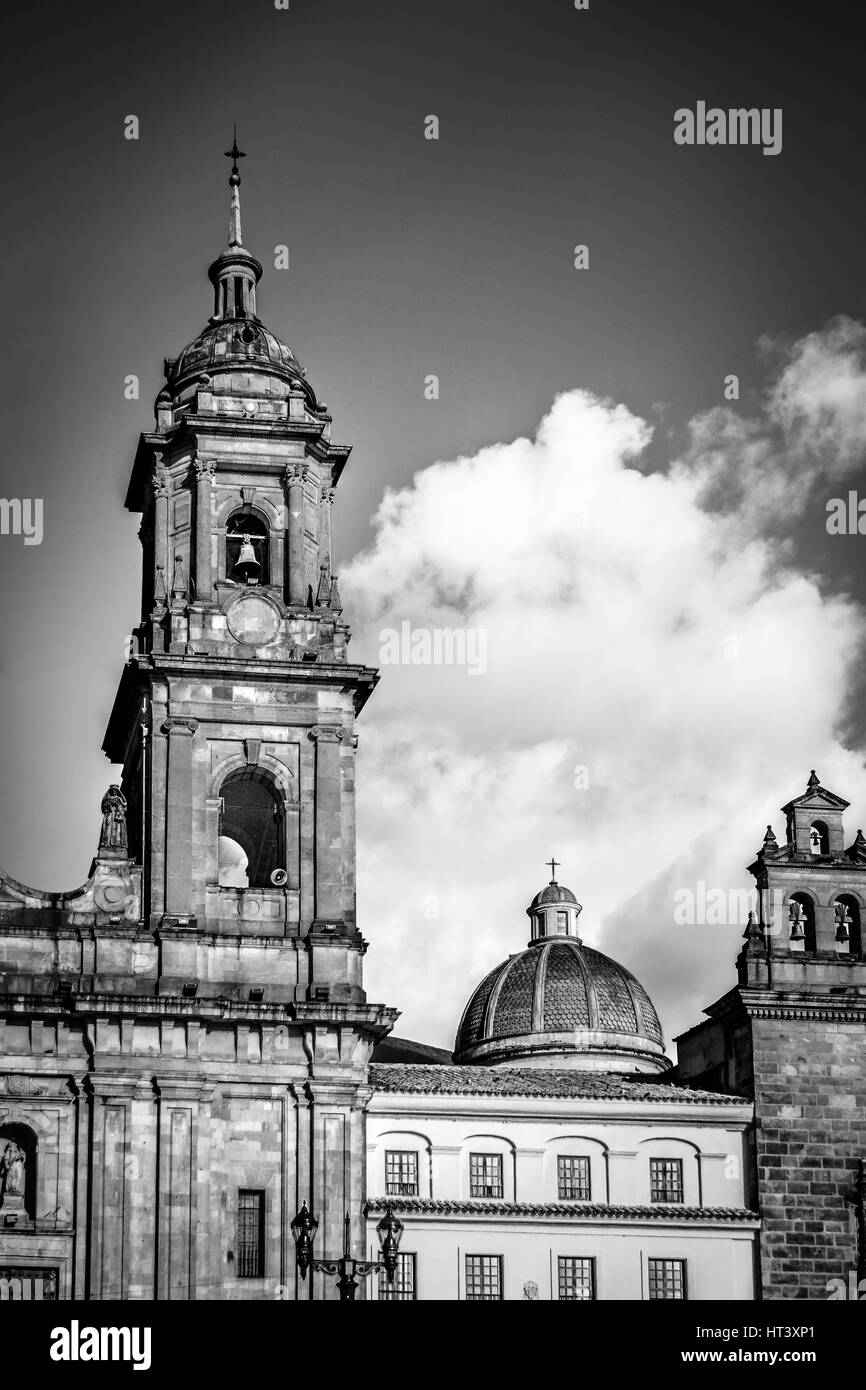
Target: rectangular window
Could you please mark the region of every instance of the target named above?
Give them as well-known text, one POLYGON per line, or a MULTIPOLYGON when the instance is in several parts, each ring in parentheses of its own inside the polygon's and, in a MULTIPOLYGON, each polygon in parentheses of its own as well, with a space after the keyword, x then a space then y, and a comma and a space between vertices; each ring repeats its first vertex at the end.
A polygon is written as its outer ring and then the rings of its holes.
POLYGON ((418 1154, 412 1151, 386 1151, 386 1195, 418 1196, 418 1154))
POLYGON ((557 911, 556 916, 556 921, 557 933, 562 934, 567 934, 568 926, 568 915, 566 911, 557 911))
POLYGON ((595 1258, 559 1256, 558 1261, 558 1295, 560 1300, 576 1301, 581 1300, 593 1300, 595 1296, 595 1258))
POLYGON ((502 1257, 493 1255, 467 1255, 465 1268, 466 1272, 466 1301, 490 1301, 502 1299, 502 1257))
POLYGON ((678 1259, 667 1259, 649 1258, 648 1263, 648 1299, 686 1299, 686 1261, 678 1259))
POLYGON ((416 1297, 416 1253, 400 1252, 393 1282, 389 1284, 385 1270, 379 1271, 379 1284, 378 1293, 379 1299, 389 1301, 414 1301, 416 1297))
POLYGON ((503 1168, 501 1155, 493 1154, 470 1154, 470 1197, 475 1198, 494 1197, 503 1198, 503 1168))
POLYGON ((590 1169, 590 1161, 588 1157, 576 1156, 559 1156, 557 1160, 558 1170, 558 1196, 560 1200, 590 1201, 591 1196, 590 1169))
POLYGON ((234 309, 235 317, 239 317, 243 316, 244 310, 244 300, 243 293, 244 283, 242 277, 234 277, 234 309))
POLYGON ((683 1203, 683 1176, 682 1161, 678 1159, 651 1158, 650 1163, 651 1199, 652 1203, 683 1203))
POLYGON ((237 1260, 236 1276, 240 1278, 264 1278, 264 1265, 264 1192, 257 1190, 238 1190, 237 1260))

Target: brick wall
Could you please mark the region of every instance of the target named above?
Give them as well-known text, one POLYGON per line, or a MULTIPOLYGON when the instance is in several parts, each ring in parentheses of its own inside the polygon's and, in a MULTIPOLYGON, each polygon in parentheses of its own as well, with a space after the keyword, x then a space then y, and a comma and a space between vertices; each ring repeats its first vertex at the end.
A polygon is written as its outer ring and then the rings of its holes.
POLYGON ((866 1070, 866 1031, 861 1023, 830 1022, 809 1018, 790 1020, 752 1017, 757 1128, 756 1139, 757 1172, 763 1221, 761 1272, 764 1299, 827 1299, 830 1279, 847 1280, 857 1261, 856 1229, 852 1207, 846 1203, 860 1156, 866 1154, 866 1106, 862 1092, 866 1070))

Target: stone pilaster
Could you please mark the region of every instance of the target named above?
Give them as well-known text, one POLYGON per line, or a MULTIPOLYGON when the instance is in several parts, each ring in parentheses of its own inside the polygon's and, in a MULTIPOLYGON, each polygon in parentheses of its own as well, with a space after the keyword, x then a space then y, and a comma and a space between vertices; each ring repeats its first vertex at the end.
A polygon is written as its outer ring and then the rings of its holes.
POLYGON ((342 728, 333 726, 315 726, 308 735, 315 744, 316 753, 315 782, 315 921, 341 921, 344 915, 343 884, 344 856, 340 757, 341 743, 346 735, 342 728))
POLYGON ((211 554, 212 536, 212 486, 215 473, 215 462, 209 459, 200 459, 195 462, 196 490, 196 547, 195 598, 200 603, 211 603, 213 596, 212 558, 211 554))
POLYGON ((331 511, 335 495, 335 489, 331 487, 322 487, 320 494, 320 500, 319 547, 318 562, 320 570, 324 567, 330 573, 332 558, 332 552, 331 511))
POLYGON ((306 604, 308 584, 304 551, 305 523, 305 506, 304 491, 309 465, 298 463, 286 470, 285 480, 288 494, 288 590, 287 601, 290 606, 302 606, 306 604))
POLYGON ((193 740, 198 725, 196 720, 168 718, 162 724, 159 731, 168 740, 165 830, 165 917, 189 916, 192 912, 193 874, 193 740))

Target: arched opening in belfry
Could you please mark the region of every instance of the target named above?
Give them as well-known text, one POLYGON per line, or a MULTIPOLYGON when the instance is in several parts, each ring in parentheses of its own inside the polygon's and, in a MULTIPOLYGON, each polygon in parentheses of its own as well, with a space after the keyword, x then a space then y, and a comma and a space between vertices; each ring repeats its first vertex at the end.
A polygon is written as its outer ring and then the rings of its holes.
POLYGON ((15 1122, 0 1123, 0 1227, 22 1213, 31 1220, 36 1219, 37 1167, 38 1139, 34 1130, 28 1125, 15 1122))
POLYGON ((834 906, 836 922, 836 943, 840 945, 847 941, 849 954, 854 955, 863 954, 861 908, 858 899, 851 894, 839 894, 836 899, 834 906))
POLYGON ((815 907, 813 899, 808 893, 799 892, 791 895, 789 902, 790 941, 794 942, 802 941, 805 952, 814 952, 816 948, 815 907))
POLYGON ((271 876, 276 869, 285 869, 285 818, 283 801, 269 776, 256 767, 248 767, 228 775, 221 789, 222 806, 219 828, 219 884, 224 887, 259 888, 271 886, 271 876))
POLYGON ((811 825, 809 834, 810 842, 810 850, 813 855, 829 855, 829 831, 825 821, 817 820, 811 825))
POLYGON ((270 548, 270 538, 268 524, 261 515, 251 510, 238 510, 229 518, 226 528, 226 578, 240 584, 269 584, 270 548))

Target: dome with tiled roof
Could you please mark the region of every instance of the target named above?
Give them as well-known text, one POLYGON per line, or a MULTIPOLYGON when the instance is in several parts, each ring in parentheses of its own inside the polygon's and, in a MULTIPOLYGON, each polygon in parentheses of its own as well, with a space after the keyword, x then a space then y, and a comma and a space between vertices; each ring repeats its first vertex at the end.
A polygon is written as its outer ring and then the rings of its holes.
POLYGON ((560 1068, 568 1066, 618 1072, 662 1072, 671 1066, 664 1052, 664 1040, 657 1013, 645 989, 627 969, 599 951, 584 945, 576 929, 581 907, 572 891, 551 880, 526 909, 532 921, 532 938, 526 950, 513 955, 490 971, 471 996, 458 1031, 454 1057, 458 1064, 512 1065, 560 1068))

